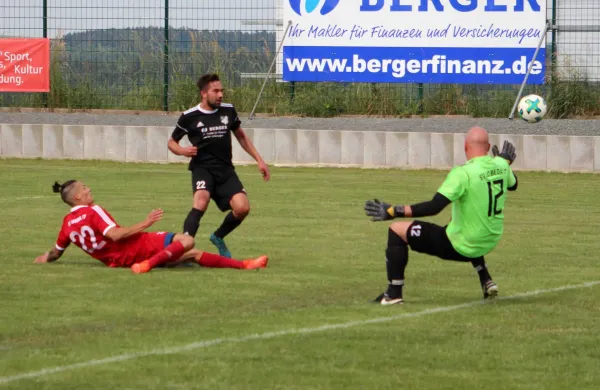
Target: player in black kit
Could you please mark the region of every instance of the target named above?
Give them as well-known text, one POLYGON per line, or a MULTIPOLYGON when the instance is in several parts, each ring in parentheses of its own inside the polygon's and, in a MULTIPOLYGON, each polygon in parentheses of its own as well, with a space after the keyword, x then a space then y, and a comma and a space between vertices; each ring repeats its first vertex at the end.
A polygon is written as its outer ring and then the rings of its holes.
POLYGON ((185 220, 183 232, 195 237, 201 220, 212 198, 222 212, 230 210, 220 227, 210 236, 210 240, 218 249, 221 256, 232 257, 223 238, 237 228, 248 214, 250 209, 248 197, 232 163, 231 133, 233 133, 244 150, 257 161, 259 169, 265 181, 270 179, 269 168, 241 127, 241 122, 233 105, 222 102, 223 90, 217 74, 205 74, 197 82, 201 98, 200 104, 184 112, 180 117, 168 143, 169 150, 175 154, 191 158, 188 169, 192 172, 193 207, 185 220), (183 147, 178 143, 186 134, 192 146, 183 147))

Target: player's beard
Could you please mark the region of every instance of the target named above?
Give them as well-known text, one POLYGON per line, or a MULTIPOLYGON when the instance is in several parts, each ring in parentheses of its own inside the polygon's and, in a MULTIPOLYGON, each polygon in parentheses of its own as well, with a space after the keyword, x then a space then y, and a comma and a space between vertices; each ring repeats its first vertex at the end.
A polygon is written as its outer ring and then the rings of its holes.
POLYGON ((207 101, 208 105, 213 109, 218 109, 220 107, 221 103, 220 101, 216 100, 214 101, 207 101))

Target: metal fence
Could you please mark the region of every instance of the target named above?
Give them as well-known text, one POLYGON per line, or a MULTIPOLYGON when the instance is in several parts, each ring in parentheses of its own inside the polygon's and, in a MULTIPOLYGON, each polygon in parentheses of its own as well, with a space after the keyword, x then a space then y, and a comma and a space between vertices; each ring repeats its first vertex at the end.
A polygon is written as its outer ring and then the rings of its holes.
MULTIPOLYGON (((51 39, 51 93, 0 93, 0 106, 93 109, 165 110, 178 111, 196 104, 198 97, 195 82, 199 75, 211 71, 218 72, 225 81, 227 99, 235 104, 240 112, 248 112, 252 109, 269 66, 275 55, 283 26, 281 15, 282 0, 221 0, 216 2, 187 0, 0 0, 0 37, 47 37, 51 39)), ((465 114, 477 116, 505 117, 511 109, 520 85, 485 85, 284 83, 276 73, 268 82, 257 108, 257 112, 314 116, 329 116, 343 114, 375 114, 400 116, 418 114, 465 114)), ((548 97, 551 116, 560 118, 578 115, 600 115, 600 0, 548 0, 548 20, 552 26, 547 38, 547 83, 540 86, 527 86, 524 93, 535 92, 548 97)))

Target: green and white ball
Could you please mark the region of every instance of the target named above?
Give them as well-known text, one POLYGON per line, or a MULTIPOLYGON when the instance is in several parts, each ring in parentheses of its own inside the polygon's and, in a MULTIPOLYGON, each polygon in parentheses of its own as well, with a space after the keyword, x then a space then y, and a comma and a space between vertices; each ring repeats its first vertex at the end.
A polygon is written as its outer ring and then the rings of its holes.
POLYGON ((518 113, 521 119, 529 123, 536 123, 541 121, 545 115, 547 111, 547 105, 545 101, 540 95, 531 94, 526 96, 521 99, 518 105, 518 113))

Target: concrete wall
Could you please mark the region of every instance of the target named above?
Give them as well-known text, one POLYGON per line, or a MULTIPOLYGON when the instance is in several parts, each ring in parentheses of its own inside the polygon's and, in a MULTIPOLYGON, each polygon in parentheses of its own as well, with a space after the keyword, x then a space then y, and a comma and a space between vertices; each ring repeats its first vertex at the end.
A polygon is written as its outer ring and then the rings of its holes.
MULTIPOLYGON (((416 132, 412 133, 360 131, 265 129, 245 129, 268 164, 317 166, 322 165, 368 167, 438 168, 446 169, 465 162, 463 148, 464 134, 449 134, 416 132)), ((93 159, 139 162, 184 162, 188 160, 174 155, 165 147, 173 127, 38 125, 1 124, 0 129, 0 153, 1 157, 93 159)), ((564 136, 514 135, 491 135, 492 141, 500 146, 506 138, 515 144, 518 157, 513 166, 515 170, 537 170, 587 172, 600 172, 600 137, 582 136, 564 136)), ((239 164, 253 162, 234 139, 233 144, 234 161, 239 164)), ((181 144, 188 145, 185 139, 181 144)))

